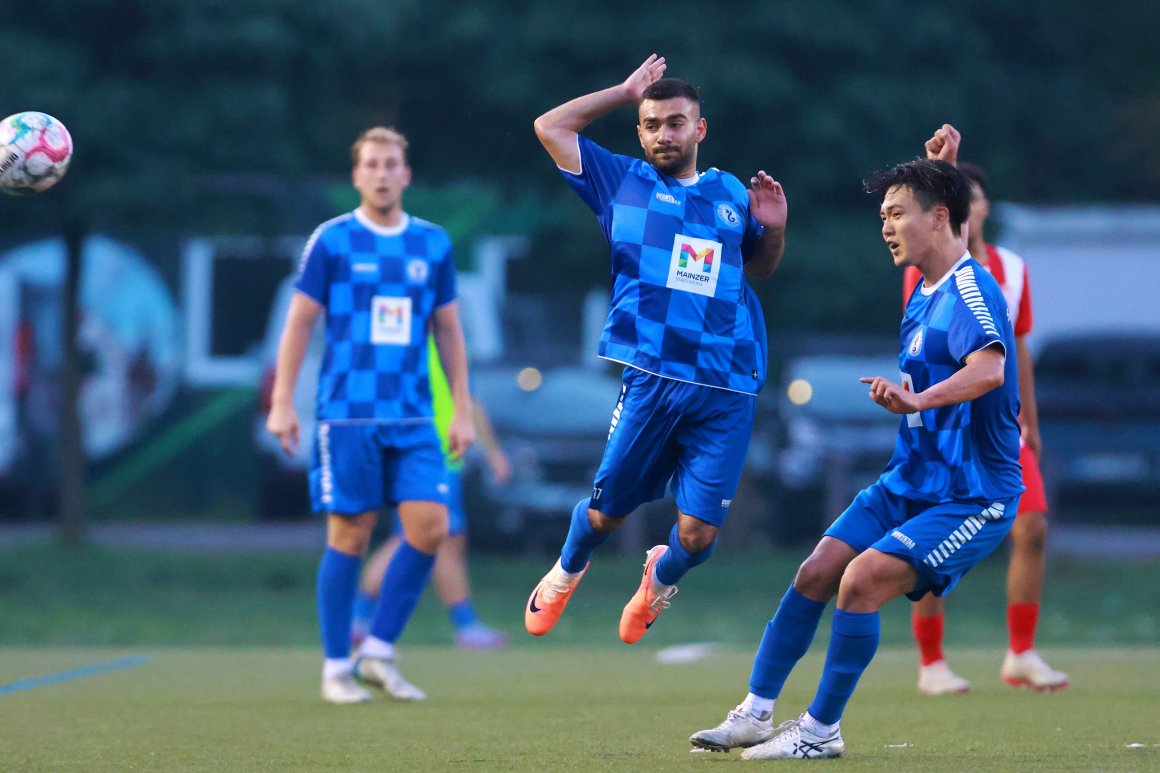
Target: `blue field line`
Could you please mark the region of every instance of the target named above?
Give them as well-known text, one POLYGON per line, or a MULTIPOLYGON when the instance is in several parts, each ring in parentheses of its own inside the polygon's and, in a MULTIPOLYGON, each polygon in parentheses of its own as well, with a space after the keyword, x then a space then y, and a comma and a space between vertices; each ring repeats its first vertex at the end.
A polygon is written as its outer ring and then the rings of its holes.
POLYGON ((77 680, 113 671, 135 668, 146 664, 149 659, 146 655, 136 655, 103 663, 99 663, 70 670, 0 685, 0 697, 13 693, 59 683, 77 680))

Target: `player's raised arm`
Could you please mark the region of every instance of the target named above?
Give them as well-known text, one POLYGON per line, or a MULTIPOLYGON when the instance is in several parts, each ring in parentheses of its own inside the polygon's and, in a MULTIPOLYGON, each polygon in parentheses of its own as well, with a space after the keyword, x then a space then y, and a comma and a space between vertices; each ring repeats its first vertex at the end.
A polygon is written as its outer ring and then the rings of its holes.
POLYGON ((745 265, 745 273, 762 278, 770 276, 778 266, 784 252, 786 223, 788 214, 787 200, 782 186, 764 171, 760 171, 750 181, 749 196, 751 213, 764 229, 745 265))
POLYGON ((926 156, 929 160, 937 160, 944 161, 952 165, 957 165, 957 156, 961 140, 961 133, 950 124, 943 124, 925 144, 926 156))
POLYGON ((654 53, 621 84, 576 98, 549 111, 535 120, 534 127, 538 138, 551 157, 560 168, 573 173, 580 173, 581 167, 577 135, 595 120, 621 106, 634 105, 640 102, 647 87, 661 78, 667 66, 664 58, 654 53))

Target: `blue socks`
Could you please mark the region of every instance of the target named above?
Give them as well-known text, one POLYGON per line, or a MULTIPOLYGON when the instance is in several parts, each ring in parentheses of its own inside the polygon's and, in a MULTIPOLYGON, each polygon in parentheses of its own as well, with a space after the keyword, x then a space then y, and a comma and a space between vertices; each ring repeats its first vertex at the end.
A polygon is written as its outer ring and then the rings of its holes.
POLYGON ((591 526, 588 516, 590 500, 586 498, 578 503, 573 510, 569 531, 561 553, 561 565, 565 572, 578 573, 587 566, 596 548, 611 535, 598 533, 591 526))
POLYGON ((835 609, 831 637, 821 681, 814 699, 808 710, 809 714, 820 723, 830 725, 837 723, 862 674, 873 658, 880 640, 880 616, 878 612, 853 613, 835 609))
POLYGON ((715 552, 716 541, 708 549, 695 553, 689 553, 680 543, 678 525, 674 524, 669 534, 668 545, 669 549, 657 562, 655 569, 656 580, 660 583, 666 585, 676 584, 685 574, 688 570, 705 562, 715 552))
POLYGON ((328 546, 321 559, 317 576, 316 591, 321 633, 325 657, 329 659, 349 658, 351 645, 351 625, 352 609, 357 588, 361 559, 338 551, 328 546))
POLYGON ((391 560, 382 582, 378 607, 371 626, 370 634, 386 643, 394 643, 402 633, 426 586, 435 561, 435 556, 421 552, 412 546, 404 539, 391 560))
POLYGON ((458 630, 478 623, 478 618, 470 597, 460 602, 453 604, 448 607, 449 618, 454 627, 458 630))
POLYGON ((777 698, 790 672, 810 646, 826 603, 812 600, 797 592, 791 584, 766 628, 755 657, 750 679, 750 690, 757 696, 773 699, 777 698))

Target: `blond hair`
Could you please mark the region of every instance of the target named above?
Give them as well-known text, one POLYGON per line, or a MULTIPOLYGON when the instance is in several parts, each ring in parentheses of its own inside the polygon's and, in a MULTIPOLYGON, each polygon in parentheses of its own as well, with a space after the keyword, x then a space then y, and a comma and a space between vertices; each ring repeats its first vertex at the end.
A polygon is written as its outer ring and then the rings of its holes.
POLYGON ((372 143, 385 145, 390 144, 398 145, 404 154, 405 161, 408 146, 408 142, 405 136, 391 127, 376 126, 365 131, 360 135, 351 148, 353 165, 357 166, 359 162, 359 156, 361 148, 365 143, 372 143))

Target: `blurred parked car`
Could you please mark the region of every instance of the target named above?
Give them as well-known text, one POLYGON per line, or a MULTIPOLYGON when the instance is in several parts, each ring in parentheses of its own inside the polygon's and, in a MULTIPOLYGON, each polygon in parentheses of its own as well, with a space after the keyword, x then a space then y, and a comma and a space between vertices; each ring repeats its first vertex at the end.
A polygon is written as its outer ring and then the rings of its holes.
POLYGON ((1043 470, 1053 507, 1066 510, 1075 505, 1105 512, 1121 507, 1151 505, 1153 519, 1160 496, 1160 334, 1072 334, 1047 340, 1037 351, 1035 372, 1041 436, 1043 441, 1043 470))
POLYGON ((774 527, 783 540, 815 539, 822 529, 841 513, 858 491, 875 480, 881 473, 893 451, 900 419, 867 398, 868 388, 858 381, 860 377, 880 375, 897 380, 898 364, 897 355, 806 354, 787 359, 774 395, 779 419, 781 443, 776 456, 777 481, 780 487, 779 521, 774 527))

